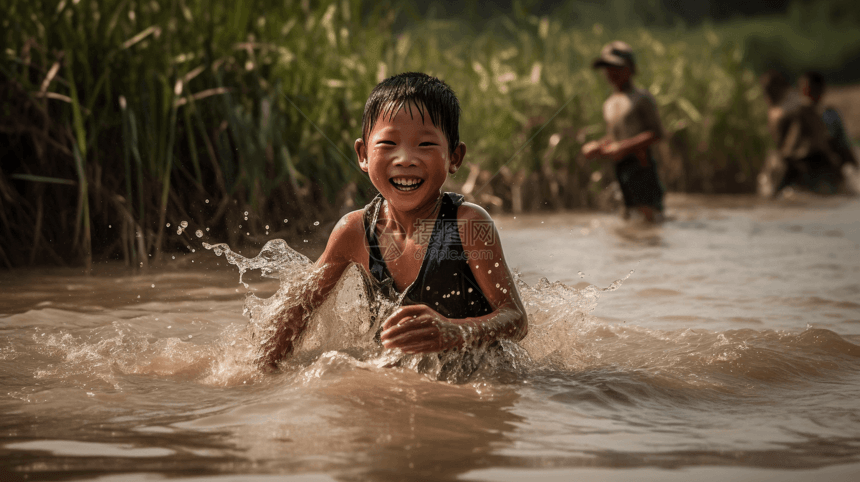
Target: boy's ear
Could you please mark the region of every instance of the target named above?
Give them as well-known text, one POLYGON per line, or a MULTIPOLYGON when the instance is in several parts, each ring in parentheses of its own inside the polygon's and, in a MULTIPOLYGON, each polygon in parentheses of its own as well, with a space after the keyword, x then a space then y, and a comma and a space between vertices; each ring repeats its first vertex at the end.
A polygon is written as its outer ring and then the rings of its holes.
POLYGON ((368 172, 367 147, 365 143, 362 138, 357 138, 354 144, 354 148, 358 159, 359 166, 363 172, 368 172))
POLYGON ((465 143, 461 142, 454 150, 451 155, 451 162, 449 168, 449 173, 452 174, 456 173, 462 165, 467 149, 465 143))

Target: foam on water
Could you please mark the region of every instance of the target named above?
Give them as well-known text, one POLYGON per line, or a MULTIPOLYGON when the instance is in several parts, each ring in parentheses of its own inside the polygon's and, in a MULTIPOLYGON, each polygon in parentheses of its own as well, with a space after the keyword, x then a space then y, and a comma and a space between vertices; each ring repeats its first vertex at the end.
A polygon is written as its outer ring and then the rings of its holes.
MULTIPOLYGON (((740 394, 755 387, 816 378, 858 368, 860 348, 830 330, 810 328, 801 332, 744 329, 719 332, 687 329, 668 331, 643 328, 633 323, 609 323, 592 315, 602 293, 617 290, 633 272, 603 288, 592 285, 579 289, 544 278, 530 286, 515 271, 514 276, 529 318, 529 335, 518 343, 503 341, 496 347, 437 355, 408 355, 381 347, 377 337, 379 326, 398 306, 373 290, 361 266, 351 266, 333 290, 331 296, 309 317, 305 331, 296 341, 293 352, 280 366, 303 384, 322 377, 334 366, 350 365, 358 369, 404 369, 420 372, 431 378, 454 382, 529 379, 590 371, 639 373, 639 382, 655 387, 740 394)), ((316 287, 319 269, 281 240, 272 240, 253 258, 242 257, 224 244, 204 245, 238 268, 241 276, 251 270, 259 270, 263 276, 280 280, 279 290, 267 299, 248 293, 243 307, 248 323, 232 323, 193 339, 191 334, 163 336, 170 317, 144 323, 134 320, 119 320, 95 327, 48 331, 36 328, 32 335, 33 351, 20 346, 0 346, 0 359, 13 360, 27 352, 45 359, 34 375, 40 379, 59 379, 86 386, 97 384, 121 390, 121 375, 137 375, 195 381, 206 385, 229 386, 260 382, 268 377, 256 367, 261 348, 275 331, 278 314, 300 302, 299 292, 316 287)))
POLYGON ((514 277, 531 322, 526 339, 469 355, 409 356, 380 347, 375 338, 378 325, 396 305, 371 291, 363 267, 351 266, 323 305, 316 309, 294 351, 274 374, 258 369, 255 360, 282 307, 297 302, 292 293, 315 284, 315 265, 281 241, 270 242, 257 256, 243 258, 224 245, 210 245, 234 264, 249 285, 243 311, 235 271, 221 272, 224 257, 209 256, 210 266, 198 255, 194 270, 174 269, 137 274, 114 272, 86 278, 38 274, 16 285, 26 274, 11 274, 0 293, 6 314, 0 316, 0 424, 4 432, 0 472, 28 473, 35 478, 89 477, 150 471, 168 477, 196 474, 302 473, 319 469, 345 480, 463 479, 460 472, 488 467, 599 467, 609 478, 636 479, 631 467, 671 468, 652 476, 689 475, 690 466, 747 466, 767 470, 765 477, 780 478, 779 468, 812 468, 858 461, 860 354, 856 303, 859 238, 845 227, 856 225, 856 202, 826 220, 818 210, 805 225, 780 205, 776 222, 750 221, 757 214, 708 211, 692 218, 702 226, 677 221, 660 228, 660 244, 608 230, 567 238, 564 230, 506 229, 507 255, 526 271, 514 277), (613 282, 615 270, 636 266, 635 275, 613 282), (251 270, 269 277, 261 283, 247 276, 251 270), (837 225, 844 236, 829 235, 837 225))
MULTIPOLYGON (((798 333, 777 331, 735 330, 720 332, 687 329, 672 331, 652 330, 633 325, 608 323, 592 316, 602 292, 616 291, 633 272, 603 288, 592 285, 579 289, 543 278, 532 287, 515 272, 514 276, 529 317, 529 335, 518 343, 502 342, 500 349, 428 356, 404 355, 396 350, 384 350, 374 337, 380 324, 397 306, 371 290, 362 268, 354 264, 344 275, 329 298, 309 320, 305 334, 299 339, 293 354, 283 366, 294 370, 314 365, 313 374, 325 373, 320 365, 335 359, 332 353, 346 354, 359 364, 412 369, 436 378, 459 382, 477 377, 484 379, 515 372, 520 378, 549 369, 567 372, 598 369, 646 371, 653 383, 682 387, 742 391, 744 387, 760 382, 772 383, 819 375, 844 367, 856 367, 860 348, 829 330, 811 329, 798 333)), ((261 299, 251 293, 244 304, 252 339, 260 339, 263 334, 273 332, 275 315, 283 306, 296 303, 294 289, 308 289, 315 281, 315 270, 308 260, 294 251, 282 240, 268 243, 257 257, 249 259, 233 253, 225 244, 218 247, 242 273, 255 268, 281 280, 281 289, 271 298, 261 299)))

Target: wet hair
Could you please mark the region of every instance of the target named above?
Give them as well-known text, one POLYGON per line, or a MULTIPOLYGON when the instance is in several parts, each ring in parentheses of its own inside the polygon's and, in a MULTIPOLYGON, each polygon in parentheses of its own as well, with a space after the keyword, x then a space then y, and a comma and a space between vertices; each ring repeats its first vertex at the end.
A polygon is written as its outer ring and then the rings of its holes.
POLYGON ((814 71, 807 71, 800 77, 808 83, 809 95, 814 98, 819 98, 823 95, 825 87, 825 82, 821 73, 814 71))
POLYGON ((761 81, 762 86, 765 95, 771 104, 777 104, 781 102, 787 93, 790 87, 784 75, 777 71, 773 70, 767 72, 762 76, 761 81))
POLYGON ((407 108, 409 113, 413 115, 412 109, 416 107, 420 116, 429 115, 432 124, 445 134, 451 153, 459 144, 459 122, 461 111, 458 99, 452 89, 440 79, 419 72, 406 72, 388 78, 379 83, 372 91, 366 103, 362 120, 362 139, 366 141, 380 115, 393 119, 402 108, 407 108))

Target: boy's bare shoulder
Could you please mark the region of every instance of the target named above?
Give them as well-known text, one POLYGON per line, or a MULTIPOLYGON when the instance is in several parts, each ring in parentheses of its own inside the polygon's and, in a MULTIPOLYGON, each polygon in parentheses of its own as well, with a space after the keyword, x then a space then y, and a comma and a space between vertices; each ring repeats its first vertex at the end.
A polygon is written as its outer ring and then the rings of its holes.
POLYGON ((464 202, 459 206, 457 215, 458 219, 462 219, 474 221, 487 221, 492 223, 493 221, 488 212, 480 206, 476 204, 468 202, 464 202))
POLYGON ((334 236, 343 237, 351 241, 358 239, 364 239, 364 210, 357 210, 346 214, 340 219, 333 229, 332 234, 334 236))
POLYGON ((500 247, 498 240, 498 233, 491 217, 484 208, 476 204, 464 202, 458 209, 458 220, 463 222, 460 227, 460 236, 462 245, 465 250, 470 251, 480 249, 487 249, 488 245, 493 247, 490 249, 496 249, 500 247))
POLYGON ((364 248, 365 238, 363 214, 364 210, 358 210, 346 214, 340 219, 333 229, 326 247, 326 254, 330 257, 346 259, 352 261, 359 261, 357 256, 367 251, 364 248))

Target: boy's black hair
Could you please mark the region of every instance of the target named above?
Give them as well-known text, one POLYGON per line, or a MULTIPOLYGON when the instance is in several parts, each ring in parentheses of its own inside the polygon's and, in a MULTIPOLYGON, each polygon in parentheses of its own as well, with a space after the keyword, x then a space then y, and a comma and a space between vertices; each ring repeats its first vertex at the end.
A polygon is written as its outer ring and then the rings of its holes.
POLYGON ((771 104, 777 104, 781 102, 787 93, 790 87, 785 77, 779 72, 775 70, 771 70, 762 75, 761 82, 765 95, 771 104))
POLYGON ((822 74, 815 71, 806 71, 800 78, 805 79, 809 87, 809 95, 814 98, 818 98, 822 96, 825 88, 825 82, 822 74))
POLYGON ((433 125, 441 130, 446 136, 451 153, 459 144, 459 120, 461 111, 458 99, 452 89, 440 79, 419 72, 405 72, 388 78, 379 83, 372 91, 366 103, 362 120, 362 139, 366 142, 368 137, 380 115, 394 117, 404 106, 412 116, 412 107, 417 108, 420 115, 428 114, 433 125))

